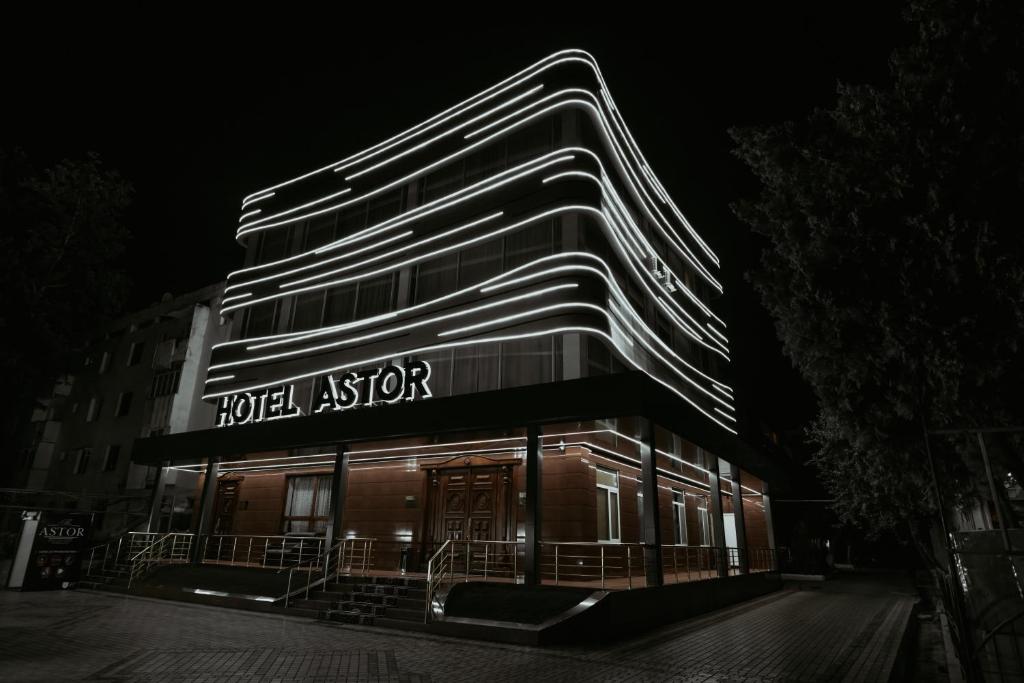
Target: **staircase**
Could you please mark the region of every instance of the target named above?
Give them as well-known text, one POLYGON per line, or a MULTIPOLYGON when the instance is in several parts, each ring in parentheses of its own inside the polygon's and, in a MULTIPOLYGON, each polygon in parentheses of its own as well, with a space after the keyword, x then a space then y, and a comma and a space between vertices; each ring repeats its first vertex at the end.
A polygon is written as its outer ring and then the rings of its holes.
POLYGON ((296 608, 316 611, 318 618, 343 623, 382 626, 411 630, 424 630, 424 606, 426 594, 426 580, 397 577, 341 576, 336 581, 326 584, 319 590, 311 592, 309 599, 294 600, 291 605, 296 608))
POLYGON ((103 567, 94 568, 86 575, 81 577, 76 586, 81 588, 99 590, 107 590, 117 592, 127 592, 131 567, 130 564, 115 562, 103 567))

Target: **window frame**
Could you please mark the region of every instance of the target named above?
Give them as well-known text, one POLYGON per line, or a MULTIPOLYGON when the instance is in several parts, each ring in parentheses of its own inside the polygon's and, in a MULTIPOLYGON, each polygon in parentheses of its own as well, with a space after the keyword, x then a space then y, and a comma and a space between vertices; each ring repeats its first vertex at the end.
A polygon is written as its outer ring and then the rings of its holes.
MULTIPOLYGON (((614 475, 616 484, 612 486, 602 483, 598 480, 595 481, 598 496, 604 495, 606 500, 608 537, 607 539, 600 538, 600 524, 598 523, 596 535, 598 543, 622 543, 621 512, 621 490, 619 484, 619 474, 617 470, 600 467, 595 467, 595 471, 614 475), (612 494, 614 494, 615 506, 614 504, 615 521, 614 528, 618 533, 613 535, 612 512, 612 494)), ((600 505, 596 510, 600 512, 600 505)))
POLYGON ((317 474, 301 474, 287 475, 284 489, 285 491, 284 504, 282 508, 282 519, 280 527, 284 534, 291 533, 290 526, 293 521, 303 521, 307 523, 307 531, 294 533, 311 533, 315 535, 326 533, 326 527, 330 520, 329 514, 322 517, 315 514, 321 491, 321 482, 327 481, 327 495, 332 495, 333 475, 329 473, 319 473, 317 474), (288 515, 289 501, 292 494, 292 482, 302 478, 309 478, 314 479, 313 494, 310 500, 310 513, 306 515, 288 515), (317 520, 323 520, 325 525, 323 533, 317 529, 317 520))

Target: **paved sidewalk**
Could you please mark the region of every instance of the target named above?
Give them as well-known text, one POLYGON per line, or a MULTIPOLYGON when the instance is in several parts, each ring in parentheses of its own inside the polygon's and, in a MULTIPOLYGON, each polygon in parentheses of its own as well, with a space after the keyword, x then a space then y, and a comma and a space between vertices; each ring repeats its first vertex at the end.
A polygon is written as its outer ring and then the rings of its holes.
POLYGON ((93 592, 0 593, 0 680, 7 681, 281 681, 517 681, 584 681, 607 680, 656 681, 885 681, 914 598, 902 590, 870 581, 862 584, 838 582, 811 590, 791 590, 663 629, 611 647, 545 649, 492 644, 405 633, 376 628, 323 624, 301 619, 93 592))

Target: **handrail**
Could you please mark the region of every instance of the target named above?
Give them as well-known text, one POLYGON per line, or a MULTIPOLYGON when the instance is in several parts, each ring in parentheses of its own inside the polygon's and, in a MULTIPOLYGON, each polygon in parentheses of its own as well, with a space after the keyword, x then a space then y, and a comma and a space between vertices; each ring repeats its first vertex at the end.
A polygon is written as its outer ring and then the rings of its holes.
POLYGON ((165 534, 136 553, 129 558, 130 565, 128 588, 130 589, 132 584, 135 580, 140 579, 153 567, 164 561, 173 562, 176 557, 180 559, 189 557, 194 535, 190 533, 170 532, 165 534), (165 558, 165 552, 168 539, 171 539, 170 550, 165 558), (188 543, 183 543, 179 550, 178 537, 186 539, 188 543))
MULTIPOLYGON (((332 576, 332 560, 334 560, 333 576, 337 577, 341 572, 346 557, 345 548, 352 547, 347 557, 351 563, 355 557, 355 546, 357 542, 362 544, 361 560, 362 564, 361 570, 364 574, 369 567, 373 545, 375 538, 365 537, 351 537, 337 540, 335 544, 315 557, 296 563, 288 568, 288 578, 286 592, 274 601, 284 600, 284 606, 288 607, 291 597, 304 591, 304 597, 308 600, 310 589, 316 586, 325 584, 332 576), (292 590, 293 577, 296 571, 302 571, 304 567, 307 577, 305 585, 292 590), (313 568, 319 569, 322 565, 322 573, 318 579, 312 581, 313 568)), ((278 570, 279 574, 285 570, 283 568, 278 570)))
POLYGON ((427 566, 427 584, 425 602, 424 623, 429 623, 432 605, 436 590, 440 585, 446 570, 451 578, 453 540, 448 538, 429 560, 427 566), (444 563, 447 555, 447 564, 444 563))

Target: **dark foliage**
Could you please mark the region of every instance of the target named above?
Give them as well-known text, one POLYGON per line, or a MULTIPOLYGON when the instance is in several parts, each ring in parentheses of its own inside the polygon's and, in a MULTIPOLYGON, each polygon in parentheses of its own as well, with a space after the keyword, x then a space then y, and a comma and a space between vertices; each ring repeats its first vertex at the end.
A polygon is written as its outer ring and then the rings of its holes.
POLYGON ((117 172, 105 168, 96 154, 80 160, 64 160, 49 169, 35 174, 22 153, 0 154, 0 290, 4 298, 0 311, 0 372, 5 379, 0 408, 3 442, 9 452, 4 463, 10 468, 20 431, 38 398, 48 396, 57 375, 68 370, 100 323, 119 312, 127 291, 126 277, 116 265, 128 235, 121 219, 132 195, 132 187, 117 172))
MULTIPOLYGON (((773 318, 786 354, 815 391, 820 410, 810 432, 817 449, 815 461, 842 517, 870 529, 916 527, 936 510, 922 440, 923 423, 933 428, 1012 425, 1024 422, 1022 342, 1024 338, 1024 122, 1024 12, 1018 3, 939 0, 911 1, 906 14, 917 34, 912 44, 891 56, 891 81, 883 86, 839 84, 833 107, 815 110, 803 121, 731 131, 738 155, 762 181, 761 195, 734 207, 738 215, 768 240, 761 267, 749 276, 773 318)), ((981 496, 983 472, 974 440, 937 441, 938 474, 953 500, 981 496)), ((1024 482, 1024 451, 1010 438, 997 437, 990 446, 998 469, 1024 482)))

